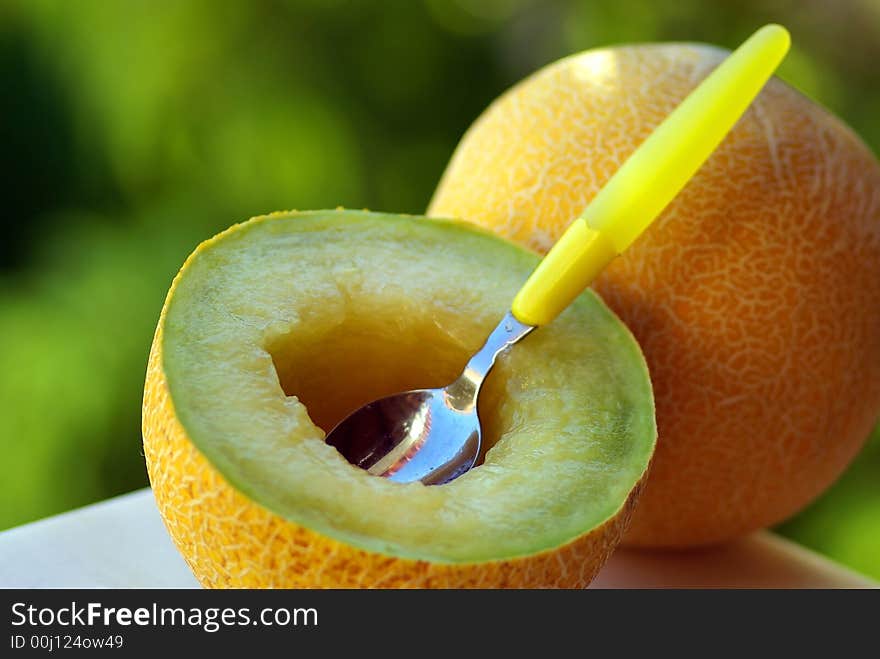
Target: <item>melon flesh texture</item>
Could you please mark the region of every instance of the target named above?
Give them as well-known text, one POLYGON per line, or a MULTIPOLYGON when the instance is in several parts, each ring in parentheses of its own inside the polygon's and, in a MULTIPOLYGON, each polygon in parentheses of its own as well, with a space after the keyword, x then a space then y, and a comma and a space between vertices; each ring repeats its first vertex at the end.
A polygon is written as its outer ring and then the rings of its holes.
POLYGON ((397 484, 354 467, 323 441, 324 432, 350 411, 376 397, 411 388, 441 386, 452 380, 507 310, 516 291, 538 262, 537 255, 458 222, 358 212, 329 211, 268 216, 221 234, 191 257, 168 304, 164 323, 163 366, 174 411, 192 443, 230 484, 269 511, 328 537, 362 549, 405 558, 452 563, 469 563, 518 557, 562 546, 616 515, 648 467, 656 436, 652 392, 643 356, 629 332, 592 292, 585 292, 557 321, 535 332, 500 360, 484 388, 480 406, 486 449, 483 463, 447 485, 397 484))

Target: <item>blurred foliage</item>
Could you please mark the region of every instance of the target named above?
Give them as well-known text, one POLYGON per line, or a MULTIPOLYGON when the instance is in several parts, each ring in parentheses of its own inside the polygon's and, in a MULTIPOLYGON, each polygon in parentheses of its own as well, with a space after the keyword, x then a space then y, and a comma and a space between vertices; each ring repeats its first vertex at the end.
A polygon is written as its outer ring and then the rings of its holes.
MULTIPOLYGON (((422 212, 459 136, 493 98, 525 75, 563 55, 612 42, 700 40, 732 47, 760 23, 779 20, 792 30, 795 45, 780 74, 843 117, 876 151, 880 141, 880 0, 764 0, 655 2, 651 0, 402 0, 381 2, 326 0, 228 2, 8 0, 0 6, 0 78, 4 84, 2 172, 5 193, 0 260, 0 452, 6 472, 0 484, 0 528, 22 523, 147 484, 140 448, 140 404, 147 352, 163 297, 176 270, 197 242, 248 216, 283 208, 362 207, 401 212, 422 212)), ((784 533, 880 578, 880 435, 876 436, 847 475, 813 507, 781 528, 784 533)))

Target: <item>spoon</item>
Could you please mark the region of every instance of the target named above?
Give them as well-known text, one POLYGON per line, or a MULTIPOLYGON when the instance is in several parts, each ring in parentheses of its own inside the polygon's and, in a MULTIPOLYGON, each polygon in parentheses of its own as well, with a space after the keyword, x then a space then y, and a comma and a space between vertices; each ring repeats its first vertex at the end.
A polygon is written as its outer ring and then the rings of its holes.
POLYGON ((789 33, 779 25, 768 25, 758 30, 723 62, 655 129, 598 193, 580 217, 575 220, 536 268, 514 299, 511 308, 455 381, 443 388, 407 391, 370 402, 341 421, 325 439, 352 463, 374 474, 399 482, 420 481, 426 485, 447 483, 473 468, 481 450, 481 427, 476 408, 481 386, 499 356, 539 326, 546 325, 565 309, 617 255, 623 252, 667 206, 720 143, 771 76, 789 48, 789 33))

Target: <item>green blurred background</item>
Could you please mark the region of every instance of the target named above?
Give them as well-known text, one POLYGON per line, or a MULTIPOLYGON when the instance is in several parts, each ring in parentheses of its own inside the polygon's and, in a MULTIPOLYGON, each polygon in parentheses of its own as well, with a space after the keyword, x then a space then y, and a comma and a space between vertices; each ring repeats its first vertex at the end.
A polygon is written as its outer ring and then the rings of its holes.
MULTIPOLYGON (((761 23, 778 20, 792 29, 794 45, 780 75, 843 117, 878 152, 880 137, 880 0, 737 0, 732 2, 623 0, 469 0, 192 2, 7 0, 0 5, 0 77, 4 86, 1 161, 4 194, 0 246, 0 459, 0 530, 147 485, 140 445, 140 406, 147 351, 168 284, 185 257, 199 241, 248 216, 279 209, 345 206, 418 213, 422 211, 460 135, 491 100, 522 77, 561 56, 592 47, 628 41, 699 40, 733 47, 761 23)), ((857 462, 819 502, 780 528, 784 534, 880 579, 880 433, 876 432, 857 462)))

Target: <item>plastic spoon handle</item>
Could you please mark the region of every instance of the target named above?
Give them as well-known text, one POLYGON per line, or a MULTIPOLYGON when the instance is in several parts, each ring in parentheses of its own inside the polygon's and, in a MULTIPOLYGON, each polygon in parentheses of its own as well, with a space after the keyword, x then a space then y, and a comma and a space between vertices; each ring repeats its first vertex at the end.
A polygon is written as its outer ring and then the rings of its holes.
POLYGON ((790 42, 789 33, 780 25, 767 25, 756 32, 713 71, 654 131, 626 161, 600 191, 580 217, 574 221, 532 274, 515 298, 511 310, 515 318, 525 324, 537 326, 549 323, 583 291, 614 257, 621 253, 640 235, 687 183, 731 129, 773 73, 787 52, 790 42))

